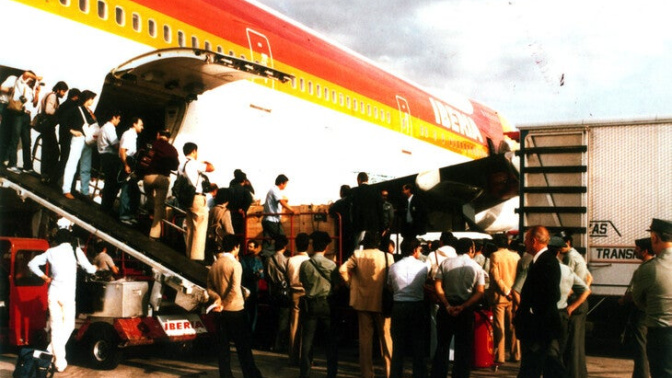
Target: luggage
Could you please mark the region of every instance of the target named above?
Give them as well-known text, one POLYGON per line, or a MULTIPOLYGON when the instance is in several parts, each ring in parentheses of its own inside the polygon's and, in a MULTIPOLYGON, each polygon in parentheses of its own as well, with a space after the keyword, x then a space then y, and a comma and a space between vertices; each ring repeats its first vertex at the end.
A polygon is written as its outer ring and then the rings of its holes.
POLYGON ((53 362, 53 355, 47 352, 30 348, 22 348, 19 353, 15 369, 13 373, 13 378, 51 378, 55 372, 55 368, 53 362))
POLYGON ((494 353, 493 318, 492 312, 488 310, 478 310, 474 312, 475 320, 474 324, 473 361, 472 366, 475 368, 488 368, 494 366, 494 353))

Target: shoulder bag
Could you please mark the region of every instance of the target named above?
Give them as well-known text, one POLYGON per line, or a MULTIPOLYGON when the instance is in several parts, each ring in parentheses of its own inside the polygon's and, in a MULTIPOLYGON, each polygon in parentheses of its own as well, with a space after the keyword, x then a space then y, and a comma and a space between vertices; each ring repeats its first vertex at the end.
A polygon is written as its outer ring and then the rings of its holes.
POLYGON ((16 90, 16 83, 10 93, 9 100, 7 107, 7 109, 15 113, 24 113, 25 93, 25 87, 24 90, 23 95, 17 100, 14 99, 14 95, 16 90))
POLYGON ((55 116, 45 113, 46 102, 49 96, 56 95, 54 92, 50 92, 44 99, 42 103, 42 108, 40 112, 35 116, 31 122, 31 127, 36 131, 40 133, 47 131, 55 125, 55 116))
MULTIPOLYGON (((430 274, 427 279, 423 286, 425 299, 432 303, 437 304, 441 304, 440 299, 436 291, 434 280, 434 274, 430 274)), ((435 250, 435 258, 437 265, 437 272, 439 268, 440 269, 437 252, 435 250)))
POLYGON ((272 289, 271 296, 271 301, 280 307, 291 307, 293 303, 290 291, 289 285, 286 279, 287 274, 281 269, 279 264, 275 258, 275 256, 271 256, 270 258, 278 270, 286 278, 279 282, 273 284, 271 288, 272 289))
POLYGON ((78 108, 84 121, 82 128, 83 132, 85 136, 85 143, 88 145, 93 145, 96 141, 100 133, 100 127, 97 122, 89 124, 85 115, 80 106, 78 108))

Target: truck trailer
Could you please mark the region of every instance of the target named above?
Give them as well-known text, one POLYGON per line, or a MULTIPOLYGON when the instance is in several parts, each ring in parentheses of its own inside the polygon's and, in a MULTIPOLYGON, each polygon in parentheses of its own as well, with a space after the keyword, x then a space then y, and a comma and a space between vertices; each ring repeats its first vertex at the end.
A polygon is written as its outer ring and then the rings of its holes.
MULTIPOLYGON (((562 231, 572 233, 574 247, 584 255, 593 278, 591 306, 600 319, 595 324, 606 320, 614 327, 623 327, 610 321, 622 317, 615 301, 626 291, 633 273, 640 263, 634 254, 635 240, 649 236, 647 230, 652 218, 672 219, 672 190, 669 170, 672 165, 672 118, 647 120, 535 125, 520 126, 520 202, 519 209, 521 234, 534 225, 545 225, 552 234, 562 231)), ((610 329, 612 334, 619 329, 610 329)))

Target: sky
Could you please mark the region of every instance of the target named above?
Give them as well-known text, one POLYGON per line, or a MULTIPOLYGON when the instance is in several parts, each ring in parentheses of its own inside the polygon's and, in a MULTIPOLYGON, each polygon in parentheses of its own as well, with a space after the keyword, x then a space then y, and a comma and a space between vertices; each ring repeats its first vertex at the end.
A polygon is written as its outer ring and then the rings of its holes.
POLYGON ((532 125, 552 123, 672 118, 672 32, 669 26, 669 2, 655 0, 626 1, 618 0, 290 0, 256 0, 261 3, 315 30, 320 34, 363 55, 388 70, 448 99, 456 93, 480 102, 498 111, 514 125, 532 125))

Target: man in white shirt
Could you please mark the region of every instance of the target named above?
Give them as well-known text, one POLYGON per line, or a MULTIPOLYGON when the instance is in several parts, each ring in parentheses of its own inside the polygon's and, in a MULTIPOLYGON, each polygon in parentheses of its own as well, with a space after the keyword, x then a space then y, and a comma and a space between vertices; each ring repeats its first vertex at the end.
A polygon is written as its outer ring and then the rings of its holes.
POLYGON ((97 139, 97 149, 99 153, 100 159, 101 170, 104 175, 105 184, 102 193, 101 210, 109 214, 113 212, 113 205, 118 193, 119 187, 117 180, 117 176, 120 168, 119 147, 119 141, 116 129, 121 120, 121 112, 117 110, 110 112, 109 120, 102 126, 100 135, 97 139))
POLYGON ((270 241, 275 240, 278 235, 285 235, 281 222, 281 212, 286 211, 293 215, 294 211, 288 204, 288 200, 282 193, 288 184, 289 178, 283 174, 279 174, 275 181, 275 185, 271 188, 267 194, 263 210, 265 215, 262 221, 263 234, 264 238, 262 253, 265 258, 273 254, 274 249, 271 245, 270 241))
POLYGON ((295 365, 299 365, 300 344, 299 323, 300 309, 299 305, 301 298, 305 296, 305 290, 300 281, 299 273, 301 264, 309 259, 308 253, 309 241, 309 235, 305 233, 298 233, 295 239, 296 253, 288 259, 287 266, 287 273, 291 290, 293 304, 291 310, 290 317, 289 354, 290 364, 295 365))
POLYGON ((391 332, 393 344, 393 349, 390 378, 403 378, 403 365, 404 355, 410 346, 413 357, 413 377, 427 377, 425 359, 426 335, 423 325, 427 322, 428 315, 424 300, 424 287, 428 274, 428 266, 419 260, 422 251, 422 247, 416 238, 402 240, 401 246, 402 259, 389 267, 388 285, 392 287, 394 295, 394 304, 391 319, 391 332))
POLYGON ((185 239, 187 256, 192 260, 203 261, 205 256, 205 246, 206 242, 209 211, 206 202, 206 194, 203 190, 201 174, 205 172, 211 172, 215 169, 213 165, 206 161, 198 161, 198 146, 194 143, 188 142, 183 145, 183 152, 186 158, 186 162, 178 168, 178 174, 186 177, 191 186, 195 187, 195 194, 191 205, 186 210, 186 232, 185 239))
POLYGON ((123 133, 119 145, 119 155, 125 180, 120 183, 121 190, 119 212, 119 218, 122 223, 129 225, 133 225, 137 223, 136 214, 139 206, 140 192, 136 180, 131 177, 131 173, 135 167, 135 158, 137 151, 137 142, 138 134, 143 131, 144 125, 143 120, 137 117, 134 117, 130 128, 123 133))
POLYGON ((473 342, 474 307, 484 295, 485 279, 485 272, 473 259, 475 249, 473 241, 467 238, 461 238, 454 244, 458 257, 444 260, 441 264, 434 280, 437 294, 441 300, 442 304, 437 315, 437 325, 438 343, 435 355, 433 359, 431 377, 446 377, 448 368, 448 355, 451 338, 455 335, 455 353, 452 377, 468 377, 471 369, 473 342))
POLYGON ((5 113, 10 126, 11 133, 6 153, 2 160, 8 160, 8 170, 17 173, 21 173, 17 166, 18 158, 18 144, 20 139, 22 145, 23 171, 29 173, 33 173, 31 150, 32 143, 31 138, 30 117, 31 109, 37 108, 41 86, 36 84, 42 78, 37 76, 31 71, 27 71, 20 75, 16 80, 9 102, 16 101, 21 101, 23 105, 20 111, 13 111, 8 108, 5 113))
POLYGON ((59 229, 55 238, 56 246, 48 249, 43 253, 34 257, 28 264, 30 270, 49 284, 48 297, 48 305, 50 317, 50 323, 51 343, 48 348, 55 358, 55 366, 59 373, 64 371, 67 366, 65 346, 75 327, 76 306, 75 301, 77 274, 77 264, 91 274, 96 272, 97 268, 90 263, 80 248, 74 249, 72 245, 73 237, 68 229, 59 229), (49 262, 51 277, 46 275, 40 268, 49 262))

